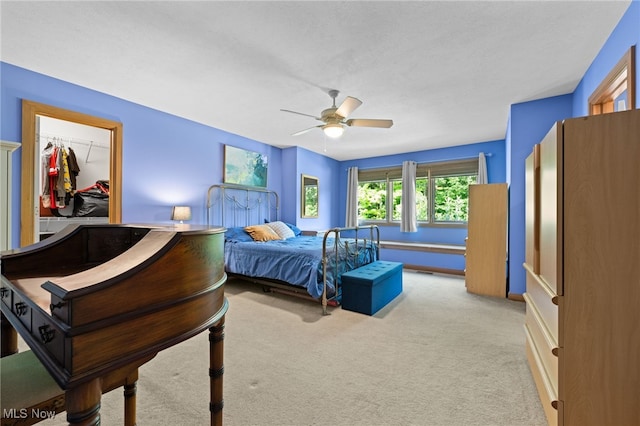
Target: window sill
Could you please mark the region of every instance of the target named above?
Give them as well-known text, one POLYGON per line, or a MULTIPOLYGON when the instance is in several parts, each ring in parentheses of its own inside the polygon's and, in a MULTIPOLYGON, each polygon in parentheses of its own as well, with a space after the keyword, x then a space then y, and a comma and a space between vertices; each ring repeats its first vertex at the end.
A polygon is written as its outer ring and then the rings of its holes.
POLYGON ((395 241, 380 241, 380 248, 406 250, 428 252, 459 255, 465 255, 466 249, 464 245, 443 244, 395 241))

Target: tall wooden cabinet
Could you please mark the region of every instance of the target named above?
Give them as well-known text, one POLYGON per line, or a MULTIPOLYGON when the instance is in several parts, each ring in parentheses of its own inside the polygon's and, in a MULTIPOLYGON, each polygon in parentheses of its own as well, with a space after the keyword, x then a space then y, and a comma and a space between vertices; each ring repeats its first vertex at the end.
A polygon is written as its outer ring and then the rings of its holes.
POLYGON ((508 204, 506 183, 498 183, 496 184, 478 184, 469 186, 469 207, 468 234, 466 242, 465 277, 465 282, 468 292, 497 297, 506 297, 507 227, 507 214, 508 204))
POLYGON ((529 363, 549 424, 589 426, 593 425, 640 426, 640 109, 616 113, 571 119, 556 124, 526 160, 526 252, 524 265, 526 272, 526 349, 529 363))

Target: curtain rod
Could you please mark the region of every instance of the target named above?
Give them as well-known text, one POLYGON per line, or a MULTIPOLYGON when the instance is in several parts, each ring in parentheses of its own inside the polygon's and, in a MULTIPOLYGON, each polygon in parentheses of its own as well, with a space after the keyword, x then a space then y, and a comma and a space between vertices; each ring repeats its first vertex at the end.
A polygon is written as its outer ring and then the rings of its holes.
MULTIPOLYGON (((425 162, 417 163, 417 165, 427 164, 434 163, 440 163, 457 161, 464 160, 478 159, 480 152, 477 156, 473 156, 456 158, 451 159, 439 160, 431 162, 425 162)), ((385 165, 363 168, 358 167, 358 170, 367 170, 382 169, 392 167, 398 167, 402 165, 401 163, 399 164, 385 165)), ((492 157, 493 153, 484 153, 485 157, 492 157)))

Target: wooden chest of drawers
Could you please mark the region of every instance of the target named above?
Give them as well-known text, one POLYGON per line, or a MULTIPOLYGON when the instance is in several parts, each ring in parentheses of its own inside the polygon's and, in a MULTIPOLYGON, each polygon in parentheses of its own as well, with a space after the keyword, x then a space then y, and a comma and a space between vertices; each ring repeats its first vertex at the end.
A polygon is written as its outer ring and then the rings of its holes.
POLYGON ((640 242, 640 109, 622 112, 567 120, 556 124, 526 160, 526 250, 525 259, 527 308, 525 326, 527 356, 549 424, 585 426, 594 425, 636 426, 640 424, 640 242))

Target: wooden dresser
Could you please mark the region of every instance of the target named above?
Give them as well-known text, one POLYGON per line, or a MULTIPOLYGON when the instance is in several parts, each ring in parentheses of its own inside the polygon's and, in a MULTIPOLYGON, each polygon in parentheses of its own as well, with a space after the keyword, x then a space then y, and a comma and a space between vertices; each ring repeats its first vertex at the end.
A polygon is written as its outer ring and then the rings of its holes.
POLYGON ((524 267, 526 271, 526 349, 529 363, 549 425, 640 426, 640 109, 602 115, 570 119, 556 124, 526 160, 526 251, 524 267))
POLYGON ((506 271, 507 253, 507 212, 508 206, 507 183, 498 183, 494 184, 478 184, 469 186, 469 208, 468 235, 466 241, 465 266, 465 282, 468 292, 478 294, 499 297, 506 297, 507 293, 506 271))

